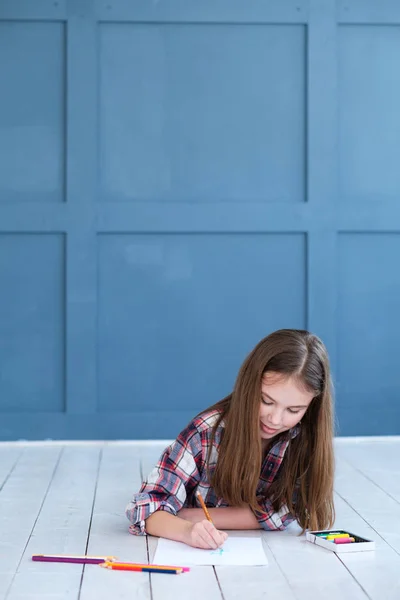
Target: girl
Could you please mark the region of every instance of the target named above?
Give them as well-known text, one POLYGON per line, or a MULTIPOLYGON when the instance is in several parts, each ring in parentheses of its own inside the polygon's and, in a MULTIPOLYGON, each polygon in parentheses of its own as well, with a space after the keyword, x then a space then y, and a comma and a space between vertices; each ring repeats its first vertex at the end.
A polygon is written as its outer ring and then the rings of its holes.
POLYGON ((326 349, 320 339, 306 331, 285 329, 275 332, 260 341, 246 359, 241 367, 232 393, 194 418, 164 452, 138 493, 134 495, 126 510, 131 533, 139 535, 146 533, 171 539, 199 548, 218 548, 228 536, 223 530, 236 529, 283 529, 295 519, 304 530, 328 529, 334 523, 333 492, 334 460, 333 451, 333 407, 330 371, 326 349), (205 519, 195 492, 200 492, 209 508, 212 523, 205 519))

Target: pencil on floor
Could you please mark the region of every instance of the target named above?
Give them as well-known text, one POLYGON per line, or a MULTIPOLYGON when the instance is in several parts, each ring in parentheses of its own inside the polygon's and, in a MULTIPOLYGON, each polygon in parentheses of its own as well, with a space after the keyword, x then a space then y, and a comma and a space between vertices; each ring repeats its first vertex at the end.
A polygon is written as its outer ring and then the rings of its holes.
POLYGON ((105 562, 100 564, 101 567, 112 570, 130 571, 139 572, 159 573, 170 574, 179 574, 189 570, 188 568, 178 567, 172 567, 156 565, 139 564, 129 563, 116 563, 112 561, 110 562, 105 562))
POLYGON ((32 561, 45 562, 70 563, 77 564, 99 564, 106 561, 111 562, 117 558, 113 556, 88 556, 84 555, 80 556, 76 555, 49 555, 37 554, 32 556, 32 561))

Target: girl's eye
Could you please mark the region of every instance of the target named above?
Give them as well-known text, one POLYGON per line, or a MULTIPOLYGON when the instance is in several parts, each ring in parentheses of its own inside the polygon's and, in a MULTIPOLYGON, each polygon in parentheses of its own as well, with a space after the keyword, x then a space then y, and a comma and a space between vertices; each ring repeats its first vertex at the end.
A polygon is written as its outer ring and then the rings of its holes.
POLYGON ((263 398, 262 399, 263 403, 266 405, 272 405, 272 402, 269 402, 263 398))
POLYGON ((301 411, 300 410, 296 410, 288 409, 288 411, 292 414, 297 414, 301 411))

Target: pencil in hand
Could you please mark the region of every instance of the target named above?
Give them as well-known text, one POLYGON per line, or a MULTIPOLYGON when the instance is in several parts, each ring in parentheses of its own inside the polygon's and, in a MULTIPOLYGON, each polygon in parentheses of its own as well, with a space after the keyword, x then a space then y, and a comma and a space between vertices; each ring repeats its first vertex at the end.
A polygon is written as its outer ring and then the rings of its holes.
POLYGON ((207 508, 203 499, 200 492, 198 491, 197 490, 196 495, 199 501, 204 512, 206 518, 209 522, 213 524, 213 522, 207 508))
MULTIPOLYGON (((198 499, 207 520, 212 526, 216 529, 215 525, 211 518, 211 517, 200 492, 197 490, 195 493, 195 495, 198 499)), ((214 538, 214 540, 218 547, 222 548, 227 536, 226 532, 221 532, 217 530, 217 532, 210 535, 214 538), (218 542, 215 537, 216 535, 223 539, 218 542)))

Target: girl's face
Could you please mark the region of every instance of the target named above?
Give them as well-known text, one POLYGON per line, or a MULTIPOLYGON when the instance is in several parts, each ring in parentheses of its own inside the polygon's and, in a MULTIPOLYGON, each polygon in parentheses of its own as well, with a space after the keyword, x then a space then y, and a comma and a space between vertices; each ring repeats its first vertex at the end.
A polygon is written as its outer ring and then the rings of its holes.
POLYGON ((273 372, 268 372, 263 375, 261 389, 260 422, 261 439, 268 440, 279 434, 292 428, 299 423, 305 413, 315 394, 306 391, 301 388, 296 381, 290 378, 285 378, 281 374, 273 372))

